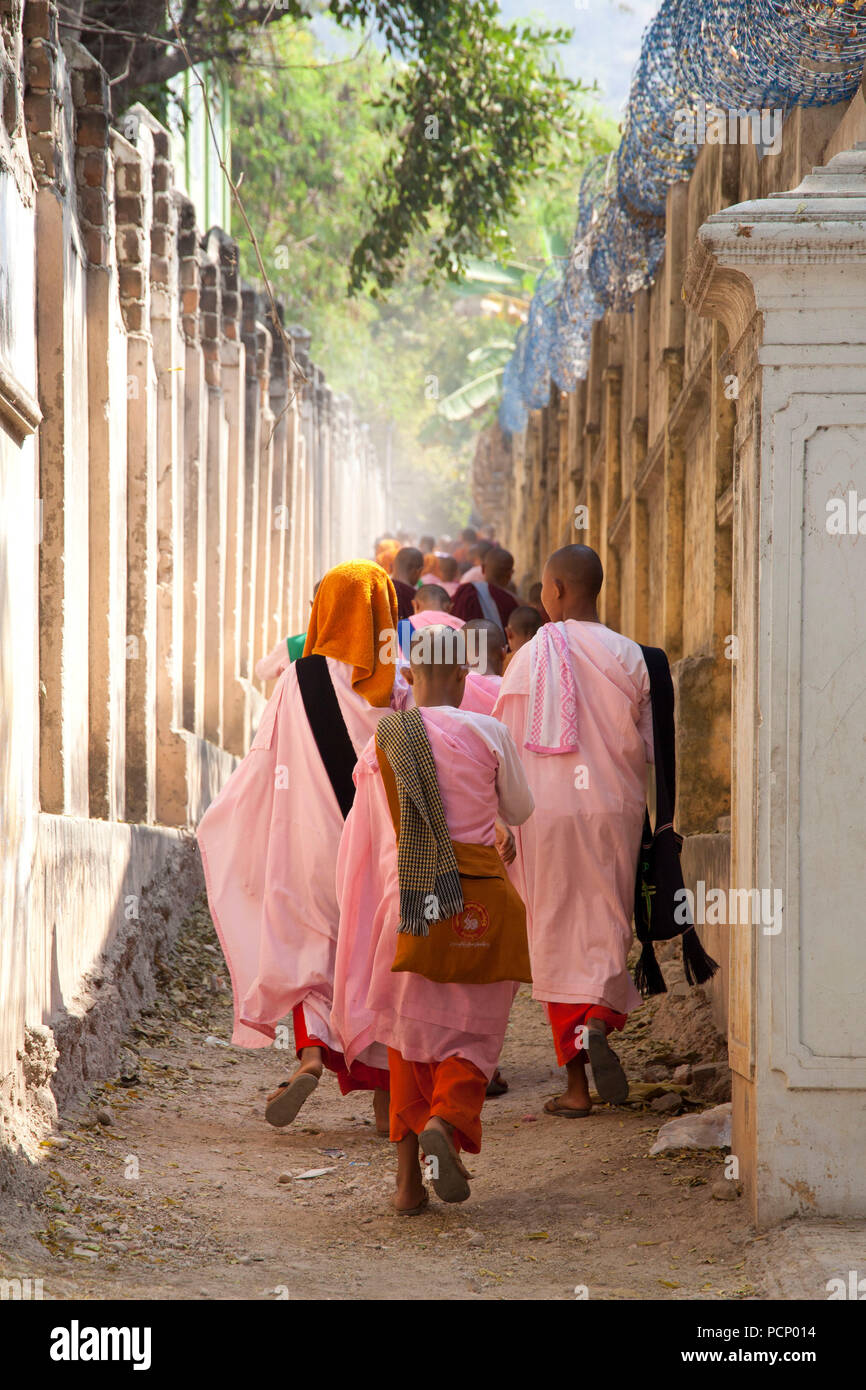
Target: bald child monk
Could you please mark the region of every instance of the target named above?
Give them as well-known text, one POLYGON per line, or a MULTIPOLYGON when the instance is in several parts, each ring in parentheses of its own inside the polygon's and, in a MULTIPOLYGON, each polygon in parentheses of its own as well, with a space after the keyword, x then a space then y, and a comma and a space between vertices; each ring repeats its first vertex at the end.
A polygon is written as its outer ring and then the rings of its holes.
POLYGON ((553 553, 544 570, 541 601, 551 620, 515 654, 505 674, 494 714, 508 727, 518 748, 537 807, 533 820, 516 830, 515 882, 526 904, 534 997, 544 1001, 559 1063, 567 1068, 567 1089, 544 1105, 548 1113, 565 1118, 586 1118, 592 1109, 584 1064, 588 1054, 598 1094, 605 1102, 622 1103, 629 1093, 622 1065, 606 1039, 610 1030, 621 1029, 641 999, 628 972, 636 873, 645 807, 647 763, 654 759, 649 678, 640 646, 600 622, 596 606, 604 575, 598 554, 587 546, 573 544, 553 553))
POLYGON ((465 626, 467 661, 469 668, 463 701, 461 708, 491 714, 500 689, 506 654, 505 636, 503 630, 491 621, 482 618, 469 620, 465 626))
POLYGON ((439 613, 450 614, 451 599, 445 589, 438 584, 430 582, 422 585, 416 590, 413 601, 413 614, 417 615, 421 613, 439 613))
POLYGON ((532 640, 544 621, 536 608, 528 605, 521 605, 512 611, 506 626, 506 636, 509 649, 503 667, 503 675, 515 652, 532 640))
MULTIPOLYGON (((341 842, 337 873, 340 914, 332 1022, 350 1066, 360 1060, 379 1067, 386 1048, 391 1081, 390 1135, 397 1148, 396 1210, 409 1216, 423 1210, 427 1201, 418 1149, 437 1160, 432 1175, 434 1190, 446 1202, 463 1202, 470 1194, 468 1176, 459 1151, 480 1152, 481 1111, 488 1082, 495 1073, 516 985, 509 981, 487 984, 435 983, 418 974, 391 971, 404 904, 394 826, 375 744, 371 739, 355 770, 356 795, 341 842)), ((444 829, 451 841, 491 846, 497 843, 497 817, 514 826, 524 823, 534 808, 516 750, 504 727, 489 717, 460 709, 466 672, 460 653, 460 633, 431 627, 412 637, 410 674, 417 708, 406 715, 413 727, 407 732, 401 716, 378 731, 398 780, 406 757, 418 768, 416 749, 429 750, 436 778, 432 790, 424 781, 424 815, 437 825, 435 799, 444 815, 444 829)), ((442 845, 437 838, 435 883, 439 885, 442 845)))

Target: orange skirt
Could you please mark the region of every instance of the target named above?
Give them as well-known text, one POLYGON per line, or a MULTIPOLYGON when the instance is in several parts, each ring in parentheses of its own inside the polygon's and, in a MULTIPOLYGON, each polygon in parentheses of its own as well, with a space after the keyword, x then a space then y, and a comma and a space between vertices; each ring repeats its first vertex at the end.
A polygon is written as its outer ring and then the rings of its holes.
POLYGON ((388 1048, 390 1079, 390 1140, 398 1143, 411 1132, 419 1134, 424 1130, 431 1116, 437 1115, 454 1127, 453 1140, 455 1148, 478 1154, 481 1143, 481 1112, 485 1097, 488 1079, 472 1062, 458 1056, 450 1057, 440 1062, 426 1063, 406 1061, 398 1051, 388 1048))
POLYGON ((586 1060, 585 1051, 578 1045, 577 1032, 593 1018, 599 1018, 608 1024, 611 1029, 620 1030, 625 1026, 628 1015, 616 1012, 604 1005, 563 1003, 559 1002, 544 1004, 552 1030, 558 1064, 564 1066, 578 1056, 586 1060))

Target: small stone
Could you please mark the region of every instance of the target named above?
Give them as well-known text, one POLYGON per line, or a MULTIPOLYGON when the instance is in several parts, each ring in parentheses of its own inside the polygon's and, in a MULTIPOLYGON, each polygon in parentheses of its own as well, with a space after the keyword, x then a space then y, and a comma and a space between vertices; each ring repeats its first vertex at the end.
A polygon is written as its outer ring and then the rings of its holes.
POLYGON ((643 1076, 644 1080, 651 1083, 660 1082, 667 1080, 669 1075, 669 1069, 661 1063, 651 1063, 644 1067, 643 1076))
POLYGON ((692 1068, 688 1063, 677 1066, 674 1070, 673 1075, 673 1082, 676 1084, 686 1085, 690 1084, 692 1077, 692 1068))
POLYGON ((468 1237, 468 1245, 476 1248, 485 1246, 485 1238, 481 1233, 475 1232, 468 1237))
POLYGON ((110 1110, 106 1108, 100 1108, 96 1113, 97 1122, 101 1125, 108 1127, 113 1125, 114 1119, 110 1110))
POLYGON ((247 1265, 251 1263, 252 1257, 247 1254, 238 1257, 237 1262, 241 1264, 247 1265))
POLYGON ((672 1114, 679 1111, 681 1107, 681 1099, 679 1095, 673 1092, 667 1092, 655 1098, 649 1102, 650 1107, 655 1113, 672 1114))
POLYGON ((713 1183, 710 1189, 710 1195, 714 1200, 723 1201, 734 1201, 739 1197, 741 1190, 740 1184, 734 1181, 725 1179, 719 1179, 713 1183))
POLYGON ((278 1176, 277 1183, 280 1185, 285 1185, 290 1184, 293 1180, 293 1175, 290 1173, 283 1173, 278 1176))
POLYGON ((591 1230, 577 1230, 573 1232, 573 1239, 584 1242, 591 1242, 598 1239, 597 1233, 591 1230))

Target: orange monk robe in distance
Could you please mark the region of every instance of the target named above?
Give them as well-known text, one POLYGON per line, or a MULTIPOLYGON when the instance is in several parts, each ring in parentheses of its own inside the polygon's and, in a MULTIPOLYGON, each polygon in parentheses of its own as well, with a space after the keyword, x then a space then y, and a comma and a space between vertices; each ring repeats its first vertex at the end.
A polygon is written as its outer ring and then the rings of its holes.
MULTIPOLYGON (((482 985, 442 984, 408 972, 391 973, 400 914, 396 838, 373 742, 369 743, 355 768, 356 796, 344 830, 337 867, 340 920, 331 1025, 348 1062, 381 1065, 387 1049, 392 1084, 391 1140, 398 1143, 410 1130, 420 1134, 433 1113, 455 1126, 454 1142, 474 1153, 480 1148, 480 1114, 488 1081, 495 1073, 516 985, 509 982, 482 985)), ((439 705, 420 710, 433 752, 447 827, 451 838, 463 843, 494 845, 496 816, 511 824, 523 824, 534 808, 516 749, 503 726, 489 717, 439 705)))
POLYGON ((576 688, 577 752, 541 754, 525 748, 533 647, 541 633, 515 653, 506 670, 494 714, 508 727, 519 750, 536 805, 535 815, 514 833, 518 850, 512 878, 526 903, 534 997, 546 1003, 561 1063, 578 1054, 575 1031, 594 1016, 618 1028, 641 1000, 626 967, 631 943, 635 877, 646 801, 646 765, 653 755, 649 678, 639 645, 601 624, 568 620, 564 624, 576 688))
MULTIPOLYGON (((283 672, 264 712, 252 748, 205 813, 198 830, 211 913, 230 972, 234 997, 233 1043, 247 1047, 264 1047, 272 1044, 279 1021, 292 1013, 297 1046, 321 1045, 344 1090, 353 1089, 329 1025, 338 918, 334 867, 344 820, 310 728, 293 664, 283 672)), ((396 623, 394 594, 384 570, 370 562, 355 562, 328 572, 319 589, 311 615, 306 651, 324 655, 347 731, 356 753, 364 749, 384 713, 411 703, 410 688, 379 660, 379 636, 396 623)), ((381 1072, 375 1085, 388 1086, 381 1072)))

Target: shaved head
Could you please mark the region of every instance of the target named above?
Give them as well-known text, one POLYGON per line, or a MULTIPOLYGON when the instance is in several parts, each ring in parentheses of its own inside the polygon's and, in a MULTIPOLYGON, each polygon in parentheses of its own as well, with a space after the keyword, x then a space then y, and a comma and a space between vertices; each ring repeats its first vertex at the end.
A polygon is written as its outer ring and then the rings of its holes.
POLYGON ((506 589, 512 577, 514 568, 514 559, 511 553, 501 547, 494 546, 485 553, 481 561, 482 572, 486 581, 506 589))
POLYGON ((596 605, 603 581, 603 568, 598 554, 589 546, 576 544, 563 547, 553 553, 548 560, 544 570, 541 601, 545 609, 554 622, 570 618, 587 621, 598 621, 596 605))
POLYGON ((583 592, 592 598, 597 598, 603 584, 603 570, 600 557, 591 547, 581 544, 575 544, 563 547, 552 554, 547 563, 548 570, 570 590, 583 592))
POLYGON ((424 556, 421 551, 414 547, 404 547, 399 550, 394 558, 392 570, 392 576, 414 587, 420 577, 424 564, 424 556))
POLYGON ((421 671, 430 674, 438 670, 452 670, 465 665, 466 643, 461 630, 456 630, 443 624, 426 626, 413 633, 410 645, 410 664, 414 673, 421 671))
POLYGON ((448 612, 450 603, 450 599, 446 590, 435 584, 424 584, 416 591, 414 602, 415 612, 431 611, 448 612))
POLYGON ((505 634, 498 625, 487 619, 468 620, 464 629, 465 633, 473 632, 479 634, 475 640, 467 639, 467 663, 480 674, 501 675, 505 652, 505 634))

